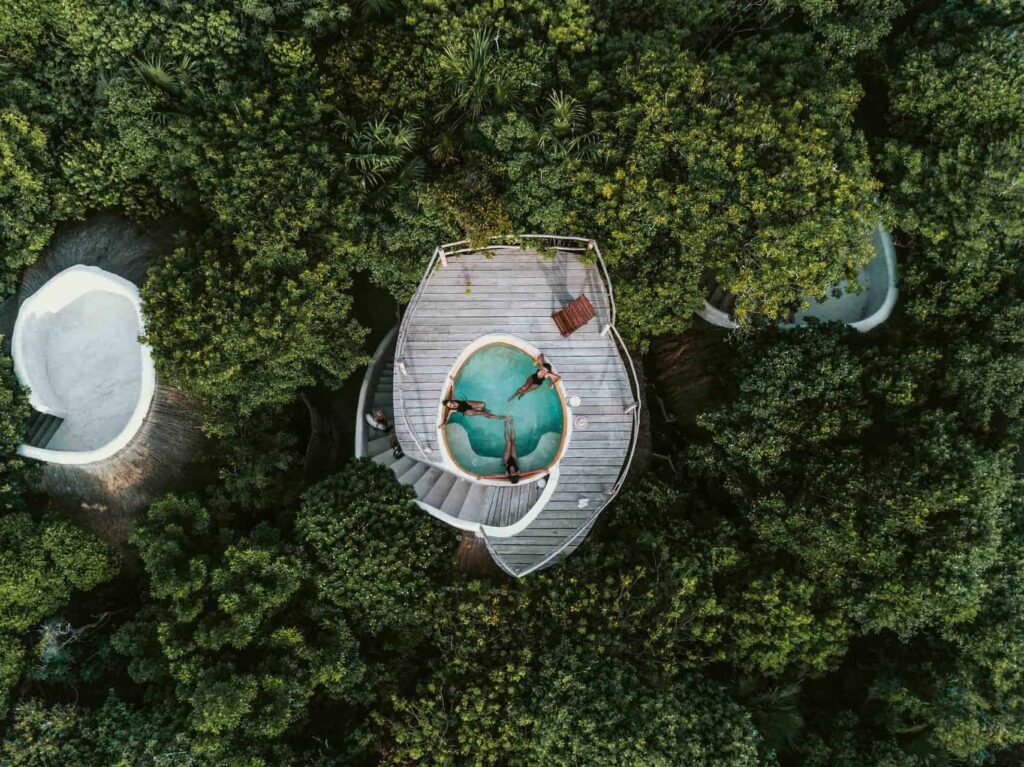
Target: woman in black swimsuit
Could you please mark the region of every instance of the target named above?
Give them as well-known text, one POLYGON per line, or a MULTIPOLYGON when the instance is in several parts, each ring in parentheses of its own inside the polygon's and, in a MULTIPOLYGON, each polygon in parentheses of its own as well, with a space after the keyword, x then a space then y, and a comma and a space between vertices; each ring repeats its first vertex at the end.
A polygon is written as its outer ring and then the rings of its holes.
POLYGON ((528 377, 526 381, 513 395, 509 397, 509 401, 521 397, 540 386, 545 379, 550 380, 553 385, 562 379, 560 376, 552 372, 551 365, 545 361, 543 353, 534 362, 538 366, 536 371, 528 377))
POLYGON ((483 416, 489 418, 497 418, 502 417, 492 414, 487 408, 486 403, 482 401, 447 399, 443 401, 443 407, 447 410, 446 417, 456 412, 468 416, 483 416))
POLYGON ((505 416, 505 450, 503 458, 508 479, 511 484, 517 484, 520 479, 520 471, 518 465, 518 460, 515 443, 515 434, 513 422, 511 416, 505 416))

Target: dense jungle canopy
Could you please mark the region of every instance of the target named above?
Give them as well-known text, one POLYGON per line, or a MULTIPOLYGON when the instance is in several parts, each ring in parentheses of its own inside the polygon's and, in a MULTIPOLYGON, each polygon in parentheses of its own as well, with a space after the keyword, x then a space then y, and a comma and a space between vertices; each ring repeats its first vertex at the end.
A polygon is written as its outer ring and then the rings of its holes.
POLYGON ((688 767, 861 767, 1004 766, 1024 763, 1024 464, 1018 459, 1024 403, 1024 4, 1013 0, 8 0, 0 3, 0 301, 15 295, 21 274, 64 227, 102 213, 175 230, 174 244, 142 288, 158 379, 200 403, 208 442, 194 457, 188 485, 140 513, 130 540, 99 539, 38 488, 38 466, 15 455, 31 413, 8 357, 0 358, 0 766, 321 767, 370 765, 688 767), (408 301, 436 244, 517 232, 584 235, 599 241, 616 287, 622 334, 645 361, 655 462, 631 483, 579 551, 557 567, 519 582, 457 570, 453 532, 416 509, 389 470, 356 460, 321 478, 304 471, 307 402, 344 396, 380 335, 379 307, 408 301), (874 254, 866 234, 879 221, 894 234, 901 301, 887 324, 865 335, 834 324, 781 332, 769 321, 857 272, 874 254), (740 331, 718 335, 693 315, 713 282, 736 295, 740 331))

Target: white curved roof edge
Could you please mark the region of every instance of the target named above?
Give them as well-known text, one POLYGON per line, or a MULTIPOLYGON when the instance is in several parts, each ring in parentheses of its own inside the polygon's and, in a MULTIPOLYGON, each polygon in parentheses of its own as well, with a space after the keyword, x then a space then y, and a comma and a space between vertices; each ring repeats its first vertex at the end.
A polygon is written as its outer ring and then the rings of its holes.
POLYGON ((877 310, 867 318, 848 324, 860 332, 867 332, 885 322, 892 314, 898 299, 895 250, 890 233, 879 223, 874 231, 872 239, 877 239, 875 244, 876 250, 885 259, 886 269, 888 280, 886 294, 883 302, 877 310))
POLYGON ((549 473, 547 483, 538 499, 526 514, 516 522, 511 525, 499 527, 472 522, 454 517, 419 500, 415 501, 416 505, 420 508, 441 521, 453 527, 466 531, 483 534, 490 538, 507 538, 512 537, 527 529, 544 509, 554 492, 560 475, 559 467, 555 465, 549 473))
MULTIPOLYGON (((879 223, 870 235, 873 240, 877 239, 875 245, 877 254, 885 258, 887 277, 888 277, 886 295, 880 307, 869 316, 861 320, 845 323, 859 332, 867 332, 884 323, 891 315, 898 299, 898 290, 896 276, 896 263, 895 252, 890 233, 879 223)), ((697 315, 712 325, 729 330, 737 330, 740 326, 727 313, 713 306, 705 298, 702 308, 695 311, 697 315)), ((781 328, 793 328, 806 326, 806 322, 794 323, 780 323, 781 328)))
MULTIPOLYGON (((23 303, 19 310, 12 336, 12 356, 17 379, 30 388, 30 402, 36 411, 64 416, 39 399, 31 386, 31 381, 24 364, 25 354, 22 348, 24 329, 22 320, 33 312, 61 309, 91 290, 100 290, 124 297, 132 303, 138 317, 140 331, 145 327, 139 288, 124 278, 94 266, 76 265, 64 270, 53 277, 23 303)), ((22 444, 17 451, 22 456, 50 463, 68 465, 83 465, 105 460, 126 447, 141 427, 147 415, 156 387, 155 368, 148 345, 140 344, 141 375, 139 397, 129 419, 121 432, 103 446, 87 451, 61 451, 44 449, 22 444)))
POLYGON ((700 317, 711 324, 729 330, 735 330, 739 328, 739 324, 734 321, 727 313, 713 306, 705 299, 703 302, 703 307, 694 312, 700 317))
MULTIPOLYGON (((451 371, 457 371, 470 355, 487 345, 501 343, 516 347, 529 354, 535 359, 541 354, 540 350, 528 342, 516 336, 503 333, 493 333, 478 337, 467 345, 451 367, 451 371)), ((441 449, 441 462, 431 464, 474 484, 508 487, 507 481, 485 479, 465 471, 454 460, 447 449, 441 449)), ((573 425, 572 409, 568 403, 568 397, 560 380, 554 386, 560 398, 564 415, 564 433, 560 448, 552 464, 555 468, 567 450, 572 437, 573 425)), ((440 414, 449 386, 455 382, 450 371, 439 397, 437 410, 440 414)), ((442 431, 444 424, 439 422, 436 427, 436 439, 438 445, 446 445, 442 431)), ((545 475, 538 475, 520 480, 520 485, 538 481, 545 475)))

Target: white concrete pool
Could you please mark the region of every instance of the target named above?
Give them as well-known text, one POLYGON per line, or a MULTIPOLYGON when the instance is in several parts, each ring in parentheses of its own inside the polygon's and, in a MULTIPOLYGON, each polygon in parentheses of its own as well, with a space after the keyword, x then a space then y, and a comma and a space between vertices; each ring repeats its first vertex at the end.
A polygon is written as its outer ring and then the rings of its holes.
POLYGON ((155 372, 149 349, 137 340, 143 331, 143 315, 137 286, 120 277, 96 267, 77 265, 57 274, 21 305, 12 336, 12 354, 17 378, 30 389, 30 401, 34 410, 65 419, 45 448, 24 444, 18 450, 22 455, 51 463, 82 464, 103 460, 125 447, 144 422, 155 390, 155 372))
POLYGON ((503 486, 508 484, 503 464, 504 440, 503 421, 478 417, 470 419, 447 412, 442 403, 448 398, 484 401, 496 416, 512 415, 515 420, 522 483, 538 481, 556 467, 567 446, 571 433, 571 416, 562 384, 546 382, 534 392, 521 399, 509 401, 509 397, 536 368, 534 361, 542 351, 514 335, 495 333, 477 338, 466 347, 456 360, 446 380, 439 406, 437 439, 439 445, 443 445, 442 458, 446 469, 473 482, 503 486))

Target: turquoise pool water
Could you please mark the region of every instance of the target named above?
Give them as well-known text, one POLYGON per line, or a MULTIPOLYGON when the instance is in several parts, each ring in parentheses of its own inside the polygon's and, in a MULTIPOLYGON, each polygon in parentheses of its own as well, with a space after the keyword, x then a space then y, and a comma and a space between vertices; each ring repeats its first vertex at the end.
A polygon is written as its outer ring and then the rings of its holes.
MULTIPOLYGON (((508 344, 496 342, 476 350, 463 363, 456 375, 454 389, 455 399, 484 401, 492 413, 499 416, 510 415, 514 420, 520 469, 523 473, 548 468, 557 456, 565 426, 563 408, 559 391, 550 381, 543 381, 540 387, 512 402, 506 401, 536 369, 530 354, 508 344)), ((503 420, 454 413, 450 416, 444 429, 451 456, 463 470, 476 475, 504 475, 505 471, 502 459, 505 445, 503 420)))

